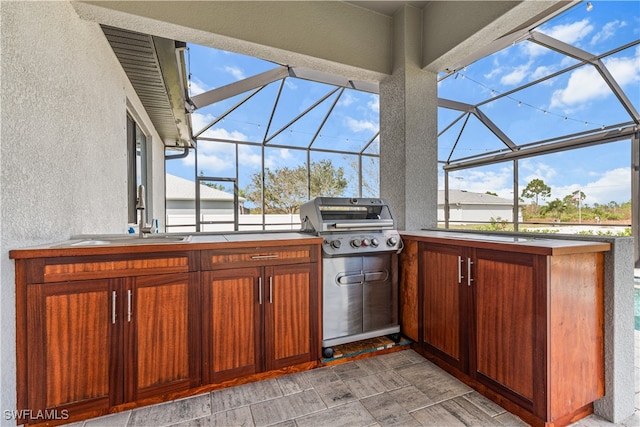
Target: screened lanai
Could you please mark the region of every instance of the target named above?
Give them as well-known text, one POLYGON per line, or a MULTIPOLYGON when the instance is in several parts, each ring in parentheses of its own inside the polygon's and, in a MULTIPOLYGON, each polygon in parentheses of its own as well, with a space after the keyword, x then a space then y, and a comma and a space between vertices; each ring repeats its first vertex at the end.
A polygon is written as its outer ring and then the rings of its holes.
MULTIPOLYGON (((448 228, 496 227, 519 231, 536 231, 549 226, 567 225, 574 232, 615 233, 632 231, 637 238, 638 198, 637 174, 640 114, 640 7, 638 2, 593 2, 580 2, 534 28, 513 32, 438 76, 438 137, 439 189, 443 196, 437 223, 448 228), (452 217, 451 193, 488 194, 511 203, 511 216, 489 210, 484 217, 460 221, 452 217), (526 199, 522 191, 536 178, 550 188, 526 199), (632 217, 619 213, 632 205, 632 217), (533 209, 549 215, 529 215, 533 209)), ((297 228, 296 204, 319 194, 356 197, 379 195, 379 120, 378 83, 352 80, 190 44, 186 56, 196 152, 178 161, 167 162, 168 173, 185 173, 202 182, 246 198, 238 209, 236 229, 264 229, 297 228), (323 163, 338 186, 320 186, 316 175, 323 163), (288 189, 276 178, 288 174, 297 185, 288 189), (280 194, 278 203, 273 202, 274 193, 280 194)), ((192 221, 201 231, 216 225, 200 215, 192 221)))

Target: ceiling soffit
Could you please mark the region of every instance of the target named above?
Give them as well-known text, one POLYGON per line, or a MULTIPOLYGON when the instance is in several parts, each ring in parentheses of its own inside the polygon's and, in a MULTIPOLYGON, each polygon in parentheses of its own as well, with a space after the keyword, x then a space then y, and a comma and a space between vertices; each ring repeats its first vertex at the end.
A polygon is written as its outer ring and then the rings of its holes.
POLYGON ((103 25, 102 29, 106 37, 158 133, 167 147, 179 147, 192 146, 190 119, 185 110, 185 96, 183 66, 178 60, 176 53, 176 41, 103 25))

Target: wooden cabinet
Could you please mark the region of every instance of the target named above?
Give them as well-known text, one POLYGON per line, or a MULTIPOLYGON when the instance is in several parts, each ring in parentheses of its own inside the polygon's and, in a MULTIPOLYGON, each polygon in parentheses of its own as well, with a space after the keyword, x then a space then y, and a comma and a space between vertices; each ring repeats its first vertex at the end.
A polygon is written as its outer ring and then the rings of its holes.
POLYGON ((467 365, 467 354, 468 350, 466 328, 467 317, 465 316, 467 303, 466 293, 462 283, 464 266, 462 264, 465 258, 464 250, 454 246, 438 245, 427 245, 421 244, 419 262, 422 267, 419 273, 419 278, 422 294, 419 306, 422 322, 422 344, 431 351, 459 369, 465 369, 467 365))
POLYGON ((258 247, 253 243, 169 245, 18 250, 10 254, 16 261, 16 280, 18 408, 24 416, 19 423, 36 424, 45 422, 76 421, 146 404, 159 402, 213 389, 226 380, 242 381, 266 371, 311 369, 319 360, 320 320, 319 258, 321 238, 305 237, 297 240, 271 240, 258 247), (170 249, 189 246, 190 250, 170 249))
POLYGON ((127 306, 122 311, 122 320, 125 325, 125 342, 123 358, 125 369, 125 401, 135 401, 150 397, 191 388, 200 385, 201 362, 200 357, 201 351, 200 290, 198 273, 176 273, 162 276, 155 275, 136 277, 125 281, 126 289, 122 293, 123 303, 127 306))
MULTIPOLYGON (((19 387, 20 406, 35 416, 44 413, 76 415, 93 411, 103 412, 116 405, 187 389, 200 384, 200 295, 198 274, 189 271, 191 253, 156 256, 127 257, 123 256, 62 258, 28 260, 18 268, 21 278, 17 291, 25 294, 26 310, 18 313, 25 329, 20 331, 21 341, 25 335, 26 345, 17 350, 27 358, 19 361, 18 374, 26 380, 26 387, 19 387), (105 278, 88 279, 92 275, 105 278), (168 274, 150 274, 164 271, 168 274)), ((41 416, 34 420, 21 420, 28 423, 46 421, 41 416)))
POLYGON ((235 253, 208 251, 203 252, 202 265, 213 270, 203 272, 204 294, 204 340, 203 378, 205 383, 213 383, 264 371, 317 360, 319 356, 318 295, 318 275, 317 248, 308 246, 275 251, 255 249, 250 251, 242 250, 235 253))
MULTIPOLYGON (((409 324, 406 329, 418 331, 416 349, 447 370, 534 425, 564 425, 592 411, 592 402, 604 395, 603 288, 603 252, 607 244, 577 246, 561 249, 550 243, 550 248, 510 245, 488 245, 480 241, 447 239, 417 236, 415 242, 406 245, 410 252, 401 256, 401 268, 415 269, 417 262, 418 282, 401 291, 401 306, 405 311, 413 305, 405 303, 412 293, 418 301, 418 316, 404 315, 409 324)), ((412 237, 403 236, 406 242, 412 237)))
POLYGON ((22 402, 24 408, 32 409, 35 415, 39 411, 56 409, 61 412, 67 410, 105 409, 122 399, 122 366, 117 364, 118 356, 122 351, 123 340, 120 324, 112 321, 112 295, 121 285, 121 280, 100 280, 31 285, 27 290, 28 330, 27 344, 29 349, 25 366, 28 370, 27 386, 28 402, 22 402))

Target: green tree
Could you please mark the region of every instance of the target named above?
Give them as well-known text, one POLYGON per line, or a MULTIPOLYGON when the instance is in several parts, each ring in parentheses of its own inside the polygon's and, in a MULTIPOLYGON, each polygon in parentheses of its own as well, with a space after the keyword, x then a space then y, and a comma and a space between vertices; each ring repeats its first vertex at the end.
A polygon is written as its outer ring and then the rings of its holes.
POLYGON ((544 216, 551 215, 556 219, 560 219, 561 215, 566 211, 566 203, 562 200, 557 198, 547 203, 545 206, 540 208, 540 214, 544 216))
POLYGON ((498 194, 494 192, 488 191, 486 191, 485 194, 494 196, 498 196, 498 194))
MULTIPOLYGON (((283 213, 292 214, 296 213, 300 205, 308 199, 308 177, 306 164, 295 168, 285 167, 273 170, 265 168, 264 187, 264 213, 269 214, 283 213)), ((348 184, 347 180, 344 176, 344 171, 343 167, 335 168, 331 161, 326 159, 318 162, 312 162, 310 169, 310 189, 312 197, 317 196, 335 197, 342 196, 348 184)), ((246 198, 258 206, 262 205, 262 176, 260 172, 251 176, 250 183, 244 193, 246 198)))
POLYGON ((523 190, 521 196, 526 199, 535 199, 536 213, 538 208, 540 198, 545 199, 551 196, 551 188, 545 184, 543 180, 539 179, 532 179, 523 190))

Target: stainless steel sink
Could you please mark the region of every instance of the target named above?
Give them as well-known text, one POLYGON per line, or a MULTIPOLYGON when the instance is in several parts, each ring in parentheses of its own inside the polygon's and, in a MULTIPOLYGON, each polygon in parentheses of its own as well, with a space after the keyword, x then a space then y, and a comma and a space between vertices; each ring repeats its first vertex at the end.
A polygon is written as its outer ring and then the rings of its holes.
POLYGON ((191 239, 191 235, 163 234, 152 234, 142 238, 137 235, 102 235, 93 237, 84 236, 80 237, 76 237, 77 241, 76 241, 67 245, 75 247, 114 245, 141 245, 148 244, 181 243, 189 242, 191 239))

